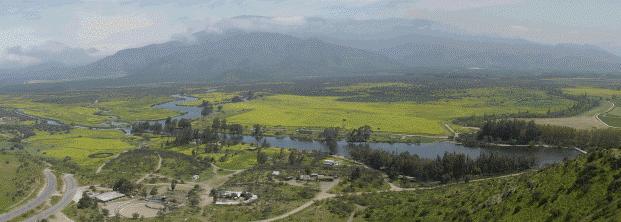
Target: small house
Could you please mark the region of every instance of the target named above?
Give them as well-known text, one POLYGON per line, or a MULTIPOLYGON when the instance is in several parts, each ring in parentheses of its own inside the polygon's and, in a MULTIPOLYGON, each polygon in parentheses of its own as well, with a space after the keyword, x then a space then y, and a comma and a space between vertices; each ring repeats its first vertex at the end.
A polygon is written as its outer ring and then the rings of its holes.
POLYGON ((300 175, 298 179, 302 181, 309 181, 313 180, 310 175, 300 175))
POLYGON ((114 191, 110 191, 112 192, 107 192, 95 195, 95 196, 92 197, 94 198, 99 202, 107 202, 118 199, 126 196, 124 194, 114 191))
POLYGON ((324 166, 328 166, 330 167, 338 165, 338 162, 333 160, 324 160, 323 163, 324 166))

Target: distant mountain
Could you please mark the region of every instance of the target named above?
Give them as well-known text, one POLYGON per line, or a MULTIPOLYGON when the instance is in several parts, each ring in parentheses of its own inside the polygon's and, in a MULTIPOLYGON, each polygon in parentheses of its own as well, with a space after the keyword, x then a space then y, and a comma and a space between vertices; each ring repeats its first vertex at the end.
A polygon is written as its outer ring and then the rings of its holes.
POLYGON ((244 33, 231 36, 218 41, 205 41, 178 49, 174 52, 156 60, 142 69, 133 71, 128 78, 137 79, 135 78, 167 80, 210 80, 273 79, 324 76, 371 75, 386 72, 395 72, 404 71, 405 67, 397 62, 377 53, 327 43, 317 40, 306 40, 286 35, 273 33, 244 33))
MULTIPOLYGON (((137 48, 126 49, 87 65, 75 67, 48 63, 17 70, 0 70, 0 79, 3 84, 48 81, 63 81, 97 79, 117 79, 121 82, 136 83, 169 82, 259 80, 276 80, 317 77, 352 76, 416 73, 421 70, 466 70, 470 72, 482 69, 510 71, 524 71, 534 73, 548 72, 621 73, 621 58, 597 47, 581 45, 547 45, 530 42, 526 40, 452 34, 435 24, 423 21, 411 23, 401 20, 382 20, 393 25, 382 27, 378 21, 369 22, 365 21, 332 23, 328 20, 312 19, 307 26, 325 27, 322 32, 313 33, 312 29, 279 30, 287 34, 267 32, 249 32, 242 30, 232 30, 221 32, 199 32, 189 36, 183 36, 174 41, 137 48), (350 29, 354 33, 363 33, 362 27, 371 28, 370 35, 345 35, 350 29), (401 28, 414 29, 406 32, 401 28), (388 33, 384 36, 381 31, 388 33)), ((266 19, 262 17, 251 17, 246 19, 266 19)))
POLYGON ((538 70, 546 71, 615 72, 621 72, 621 58, 602 49, 592 46, 567 44, 555 45, 545 45, 524 41, 508 41, 470 40, 421 36, 412 37, 409 42, 394 47, 378 50, 383 54, 411 67, 444 68, 448 67, 461 68, 481 68, 528 71, 538 70))

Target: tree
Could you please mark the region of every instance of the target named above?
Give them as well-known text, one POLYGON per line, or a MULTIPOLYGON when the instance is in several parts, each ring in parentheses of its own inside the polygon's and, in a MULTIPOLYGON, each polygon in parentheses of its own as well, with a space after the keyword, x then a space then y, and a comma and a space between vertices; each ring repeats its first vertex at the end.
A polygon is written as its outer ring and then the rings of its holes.
POLYGON ((203 116, 207 116, 213 112, 213 107, 210 105, 203 107, 202 112, 201 110, 201 115, 203 116))
POLYGON ((329 141, 336 140, 338 137, 338 128, 325 128, 322 133, 321 136, 324 140, 325 141, 329 141))
POLYGON ((268 159, 268 158, 267 154, 266 154, 259 149, 257 152, 257 163, 260 165, 262 165, 266 163, 268 159))
POLYGON ((177 180, 173 179, 171 182, 170 187, 172 191, 174 191, 178 182, 177 180))
POLYGON ((370 126, 366 125, 364 126, 353 130, 349 133, 348 138, 348 142, 367 142, 370 138, 372 134, 372 131, 370 126))
POLYGON ((349 179, 352 181, 357 179, 360 178, 361 174, 361 171, 359 167, 355 167, 355 169, 354 167, 350 173, 350 175, 349 179))
POLYGON ((252 136, 254 137, 258 144, 262 137, 263 137, 264 133, 264 128, 263 126, 259 124, 254 124, 253 127, 252 136))
POLYGON ((113 186, 113 190, 124 194, 126 195, 130 195, 132 191, 133 191, 135 187, 133 183, 130 181, 124 178, 120 178, 122 179, 117 180, 113 186))
POLYGON ((92 198, 87 195, 87 192, 83 192, 82 196, 78 202, 77 207, 79 209, 93 208, 97 206, 97 204, 96 200, 92 198))
POLYGON ((242 125, 238 124, 231 124, 228 126, 229 132, 230 133, 235 135, 239 135, 243 133, 243 131, 244 127, 242 125))

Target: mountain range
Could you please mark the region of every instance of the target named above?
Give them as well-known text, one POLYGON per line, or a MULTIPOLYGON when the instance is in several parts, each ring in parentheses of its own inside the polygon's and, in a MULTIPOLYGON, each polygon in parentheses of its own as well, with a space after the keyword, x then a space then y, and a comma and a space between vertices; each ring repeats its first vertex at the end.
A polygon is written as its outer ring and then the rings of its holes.
POLYGON ((459 35, 438 35, 419 33, 407 33, 389 38, 349 38, 345 36, 307 35, 312 37, 304 38, 298 33, 281 33, 237 30, 218 33, 195 33, 195 39, 188 41, 178 40, 137 48, 125 49, 90 64, 70 67, 60 64, 44 64, 17 70, 0 70, 0 80, 5 83, 14 83, 95 79, 126 79, 135 82, 163 82, 273 80, 316 77, 351 76, 397 74, 411 74, 422 68, 443 70, 480 69, 523 71, 537 74, 543 72, 558 72, 617 73, 621 72, 621 58, 597 47, 582 45, 547 45, 521 40, 464 37, 459 35))

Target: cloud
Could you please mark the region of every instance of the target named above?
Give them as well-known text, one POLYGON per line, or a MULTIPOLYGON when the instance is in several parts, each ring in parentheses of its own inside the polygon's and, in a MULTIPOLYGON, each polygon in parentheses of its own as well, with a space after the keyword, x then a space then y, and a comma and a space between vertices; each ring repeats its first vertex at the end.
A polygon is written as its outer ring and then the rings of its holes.
POLYGON ((420 0, 414 4, 414 9, 434 11, 456 11, 487 7, 506 5, 519 3, 524 0, 420 0))
POLYGON ((119 16, 86 16, 81 19, 78 34, 79 41, 88 42, 92 42, 105 40, 115 34, 121 33, 153 26, 154 22, 151 20, 142 16, 131 16, 121 15, 119 16))
POLYGON ((1 53, 0 54, 0 64, 5 68, 16 68, 44 63, 61 63, 67 65, 80 65, 92 62, 100 57, 95 54, 99 51, 93 48, 87 49, 71 47, 59 42, 49 41, 42 44, 33 46, 25 47, 17 46, 8 48, 1 53))
POLYGON ((49 8, 61 6, 70 4, 79 3, 81 0, 46 0, 42 1, 34 0, 0 0, 0 16, 11 16, 18 15, 30 19, 36 19, 40 18, 40 14, 42 10, 49 8))

